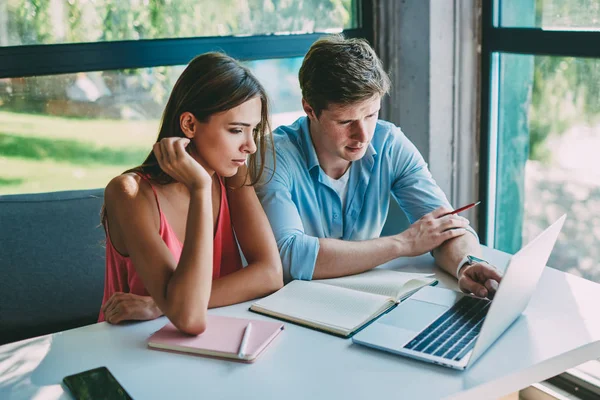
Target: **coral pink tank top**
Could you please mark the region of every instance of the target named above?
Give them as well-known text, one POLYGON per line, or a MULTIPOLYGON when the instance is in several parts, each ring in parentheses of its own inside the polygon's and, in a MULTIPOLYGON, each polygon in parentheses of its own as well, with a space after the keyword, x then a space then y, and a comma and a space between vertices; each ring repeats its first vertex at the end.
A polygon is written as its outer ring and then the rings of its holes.
MULTIPOLYGON (((214 235, 213 256, 213 280, 241 269, 242 263, 236 240, 233 232, 225 186, 219 176, 221 191, 220 211, 217 219, 216 230, 214 235)), ((149 295, 134 267, 130 258, 122 255, 116 250, 111 241, 106 228, 106 261, 104 294, 102 304, 108 301, 115 292, 125 292, 145 296, 149 295)), ((160 223, 159 234, 171 252, 176 262, 179 262, 183 245, 176 236, 161 210, 157 194, 155 189, 146 177, 139 175, 150 184, 155 197, 160 217, 160 223)), ((98 322, 104 321, 104 315, 100 310, 98 322)))

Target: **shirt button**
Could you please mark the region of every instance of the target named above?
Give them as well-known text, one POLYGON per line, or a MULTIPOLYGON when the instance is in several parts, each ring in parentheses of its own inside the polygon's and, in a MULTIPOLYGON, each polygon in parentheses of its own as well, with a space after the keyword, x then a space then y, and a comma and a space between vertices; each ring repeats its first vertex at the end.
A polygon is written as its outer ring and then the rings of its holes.
POLYGON ((333 214, 333 219, 337 219, 338 218, 338 214, 336 213, 333 214))

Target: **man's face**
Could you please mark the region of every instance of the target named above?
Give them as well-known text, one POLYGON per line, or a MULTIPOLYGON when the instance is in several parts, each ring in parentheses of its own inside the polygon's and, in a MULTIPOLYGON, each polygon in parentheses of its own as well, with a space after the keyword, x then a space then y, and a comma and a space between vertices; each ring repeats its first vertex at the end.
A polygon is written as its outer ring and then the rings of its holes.
POLYGON ((312 108, 303 99, 303 106, 310 120, 310 131, 314 146, 322 168, 326 174, 336 179, 345 172, 350 162, 359 160, 364 156, 367 148, 373 136, 381 103, 381 96, 376 95, 367 100, 349 105, 330 104, 317 118, 312 108))

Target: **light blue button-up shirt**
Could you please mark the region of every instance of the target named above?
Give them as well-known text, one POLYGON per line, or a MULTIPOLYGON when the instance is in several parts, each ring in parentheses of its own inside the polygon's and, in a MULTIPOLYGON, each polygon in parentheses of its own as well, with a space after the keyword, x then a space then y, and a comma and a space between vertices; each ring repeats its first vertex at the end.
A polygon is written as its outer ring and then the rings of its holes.
POLYGON ((351 163, 346 204, 344 210, 339 195, 329 184, 329 180, 320 165, 310 137, 308 117, 301 117, 294 124, 277 128, 274 132, 274 141, 276 152, 276 167, 273 175, 273 159, 267 156, 265 174, 271 181, 257 187, 257 193, 272 227, 281 256, 284 272, 284 280, 299 279, 308 280, 312 279, 319 248, 319 238, 331 238, 347 240, 365 240, 379 237, 387 217, 391 193, 411 223, 440 206, 450 206, 445 195, 433 179, 422 156, 416 148, 396 126, 386 121, 378 121, 373 137, 364 157, 351 163))

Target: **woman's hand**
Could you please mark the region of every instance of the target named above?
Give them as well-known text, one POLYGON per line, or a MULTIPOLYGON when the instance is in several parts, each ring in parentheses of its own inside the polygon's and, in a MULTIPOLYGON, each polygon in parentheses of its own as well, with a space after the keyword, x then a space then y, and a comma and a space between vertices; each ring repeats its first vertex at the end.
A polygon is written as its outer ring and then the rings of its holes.
POLYGON ((190 143, 190 138, 171 137, 165 138, 154 144, 153 151, 162 170, 178 182, 182 183, 190 190, 210 188, 212 183, 212 177, 201 164, 192 157, 185 149, 190 143))
POLYGON ((101 307, 106 321, 112 324, 117 324, 123 321, 130 320, 151 320, 157 318, 163 314, 150 296, 141 296, 130 293, 117 292, 112 295, 106 303, 101 307))
POLYGON ((403 256, 418 256, 433 250, 441 245, 446 241, 453 238, 464 235, 467 231, 465 228, 469 225, 469 221, 465 218, 455 215, 445 215, 453 210, 446 207, 440 207, 416 221, 407 229, 396 236, 403 245, 404 250, 402 252, 403 256))

